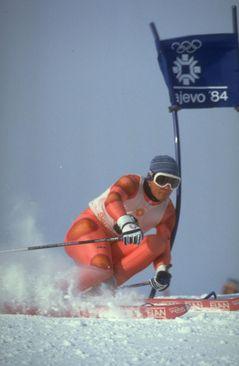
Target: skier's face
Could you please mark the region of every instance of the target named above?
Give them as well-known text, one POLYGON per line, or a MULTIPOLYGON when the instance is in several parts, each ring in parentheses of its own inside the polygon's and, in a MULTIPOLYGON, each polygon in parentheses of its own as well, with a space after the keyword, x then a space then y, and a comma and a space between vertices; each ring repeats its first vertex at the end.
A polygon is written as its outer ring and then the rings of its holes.
POLYGON ((155 198, 160 202, 165 200, 169 197, 173 190, 172 189, 169 183, 163 187, 159 187, 156 183, 155 185, 154 181, 149 181, 149 186, 152 193, 155 198))

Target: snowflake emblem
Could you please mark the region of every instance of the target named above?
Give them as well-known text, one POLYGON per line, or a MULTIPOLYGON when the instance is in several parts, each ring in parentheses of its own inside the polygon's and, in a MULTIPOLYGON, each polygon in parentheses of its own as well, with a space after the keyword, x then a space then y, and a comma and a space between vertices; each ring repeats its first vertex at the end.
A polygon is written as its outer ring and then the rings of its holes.
POLYGON ((188 54, 182 54, 181 57, 177 57, 172 68, 174 74, 176 74, 176 78, 177 78, 179 82, 186 86, 190 85, 190 82, 195 84, 196 79, 199 79, 198 73, 199 75, 201 72, 201 67, 197 65, 198 61, 194 59, 193 55, 190 58, 188 54))

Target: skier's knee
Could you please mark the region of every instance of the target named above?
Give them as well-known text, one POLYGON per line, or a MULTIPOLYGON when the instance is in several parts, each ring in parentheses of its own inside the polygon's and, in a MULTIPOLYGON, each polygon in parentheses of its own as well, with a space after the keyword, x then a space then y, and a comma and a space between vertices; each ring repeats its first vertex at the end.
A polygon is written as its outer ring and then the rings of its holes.
POLYGON ((109 257, 103 254, 98 254, 94 256, 91 261, 90 264, 96 267, 107 270, 112 270, 112 263, 109 257))

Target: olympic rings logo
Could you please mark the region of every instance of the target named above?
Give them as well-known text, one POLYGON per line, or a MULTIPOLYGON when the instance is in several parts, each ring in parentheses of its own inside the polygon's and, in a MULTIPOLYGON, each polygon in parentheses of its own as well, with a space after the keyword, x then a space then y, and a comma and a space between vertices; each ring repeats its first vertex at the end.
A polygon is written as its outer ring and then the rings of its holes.
POLYGON ((194 40, 190 41, 192 42, 185 40, 187 41, 180 42, 182 43, 176 42, 172 43, 171 48, 172 50, 176 50, 177 53, 181 54, 186 52, 187 53, 193 53, 199 49, 202 45, 202 43, 200 40, 196 39, 194 40))

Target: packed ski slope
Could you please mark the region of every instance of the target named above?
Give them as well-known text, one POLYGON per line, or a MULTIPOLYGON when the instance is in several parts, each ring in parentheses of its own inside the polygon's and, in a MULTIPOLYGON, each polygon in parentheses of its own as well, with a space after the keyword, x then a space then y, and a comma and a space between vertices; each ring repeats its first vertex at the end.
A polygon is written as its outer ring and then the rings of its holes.
MULTIPOLYGON (((191 310, 182 317, 171 320, 137 319, 124 319, 116 312, 112 311, 106 319, 58 318, 39 316, 13 315, 0 314, 0 321, 1 332, 0 339, 0 366, 31 365, 35 366, 46 365, 50 366, 109 365, 140 365, 149 366, 153 365, 202 366, 237 366, 239 362, 239 311, 230 312, 217 310, 191 310)), ((130 299, 135 301, 135 294, 129 294, 130 299)))
MULTIPOLYGON (((184 316, 171 320, 139 319, 127 319, 118 312, 118 306, 123 304, 132 305, 142 304, 144 297, 137 290, 122 289, 113 297, 105 289, 101 298, 86 300, 73 295, 70 288, 66 297, 56 285, 57 281, 62 278, 74 278, 74 270, 59 271, 59 278, 52 262, 47 266, 47 261, 44 257, 45 270, 41 264, 39 270, 35 265, 34 270, 30 271, 27 265, 8 263, 0 266, 0 286, 1 290, 0 303, 0 366, 7 366, 40 366, 45 365, 49 366, 114 365, 137 365, 150 366, 155 365, 172 366, 235 366, 239 366, 239 311, 201 310, 190 309, 184 316), (43 313, 55 308, 60 309, 65 306, 66 301, 76 308, 80 305, 87 306, 103 303, 111 307, 112 311, 103 319, 72 318, 18 315, 9 315, 3 314, 4 304, 11 301, 29 306, 37 306, 43 313)), ((31 260, 27 257, 28 266, 31 260)))

